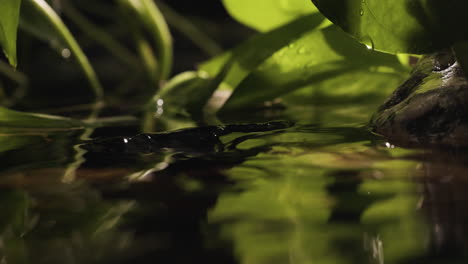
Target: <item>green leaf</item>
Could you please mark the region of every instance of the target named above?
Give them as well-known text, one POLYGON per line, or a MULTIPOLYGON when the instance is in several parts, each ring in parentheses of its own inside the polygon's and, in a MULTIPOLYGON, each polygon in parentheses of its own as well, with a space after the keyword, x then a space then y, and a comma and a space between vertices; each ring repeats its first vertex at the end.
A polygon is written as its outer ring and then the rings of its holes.
POLYGON ((171 71, 172 65, 173 50, 172 49, 172 40, 168 26, 161 12, 152 0, 119 0, 120 4, 124 6, 128 10, 133 11, 136 17, 153 39, 157 48, 157 56, 160 66, 157 79, 162 80, 166 80, 169 76, 171 71))
POLYGON ((413 53, 418 54, 429 53, 440 49, 450 47, 455 41, 468 39, 468 28, 464 26, 468 7, 468 1, 450 0, 446 1, 424 0, 393 0, 389 1, 375 0, 312 0, 320 11, 329 19, 345 31, 351 34, 362 42, 378 50, 393 53, 413 53))
POLYGON ((290 22, 301 16, 312 13, 316 13, 317 9, 311 4, 309 0, 257 0, 253 1, 249 0, 223 0, 223 3, 230 15, 242 23, 257 30, 264 32, 273 29, 290 22))
POLYGON ((201 117, 209 100, 215 91, 220 85, 222 81, 225 77, 228 69, 230 69, 231 64, 227 63, 223 68, 214 78, 211 78, 202 72, 185 72, 178 75, 171 79, 162 90, 155 98, 156 104, 160 106, 163 103, 173 108, 173 111, 181 113, 187 113, 195 118, 201 117))
POLYGON ((223 110, 230 110, 262 103, 267 100, 271 100, 294 91, 304 88, 302 96, 308 95, 308 99, 312 98, 318 88, 343 96, 352 92, 375 91, 396 87, 399 82, 406 76, 408 70, 402 66, 396 56, 389 55, 371 50, 353 39, 334 25, 321 30, 312 30, 299 39, 280 50, 262 64, 240 83, 225 105, 223 110))
POLYGON ((203 95, 205 90, 209 87, 212 80, 205 75, 199 72, 190 71, 181 73, 172 78, 164 87, 159 94, 155 97, 155 101, 158 106, 167 105, 166 110, 170 107, 177 112, 189 111, 190 106, 194 104, 194 102, 198 102, 206 100, 203 95))
POLYGON ((27 0, 23 2, 21 9, 24 13, 29 15, 23 15, 22 17, 25 21, 21 23, 21 27, 23 24, 32 31, 40 34, 44 32, 46 38, 51 35, 57 36, 53 38, 57 38, 66 43, 75 57, 86 76, 95 94, 98 98, 102 97, 103 93, 102 87, 94 70, 87 57, 84 53, 72 34, 54 10, 48 4, 45 0, 27 0))
POLYGON ((84 123, 80 121, 72 119, 61 117, 49 115, 20 112, 1 107, 0 108, 0 126, 2 129, 7 128, 30 129, 77 129, 85 127, 84 123))
POLYGON ((323 16, 317 13, 302 17, 288 24, 269 32, 257 35, 236 47, 231 51, 223 54, 201 65, 199 69, 206 72, 211 76, 216 75, 228 62, 232 64, 227 71, 223 82, 234 88, 253 70, 255 69, 268 58, 276 52, 302 36, 302 35, 320 25, 323 20, 323 16))
POLYGON ((15 67, 17 66, 16 44, 17 36, 17 31, 19 19, 21 0, 9 0, 5 1, 0 1, 0 43, 7 58, 10 64, 15 67))

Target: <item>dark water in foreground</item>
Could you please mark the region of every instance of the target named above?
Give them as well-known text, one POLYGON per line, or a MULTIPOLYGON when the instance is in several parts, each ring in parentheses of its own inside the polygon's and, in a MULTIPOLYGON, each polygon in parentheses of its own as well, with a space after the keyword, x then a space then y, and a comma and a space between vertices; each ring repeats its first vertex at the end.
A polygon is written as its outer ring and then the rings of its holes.
POLYGON ((120 150, 88 152, 78 145, 85 131, 27 131, 5 132, 0 135, 0 209, 0 263, 243 263, 247 264, 282 263, 466 263, 465 253, 468 243, 468 206, 467 155, 461 150, 441 152, 398 148, 369 133, 364 126, 370 112, 368 108, 349 106, 337 111, 326 109, 307 110, 294 125, 265 131, 234 132, 216 136, 213 142, 203 147, 182 141, 175 147, 160 146, 150 153, 131 153, 120 150))

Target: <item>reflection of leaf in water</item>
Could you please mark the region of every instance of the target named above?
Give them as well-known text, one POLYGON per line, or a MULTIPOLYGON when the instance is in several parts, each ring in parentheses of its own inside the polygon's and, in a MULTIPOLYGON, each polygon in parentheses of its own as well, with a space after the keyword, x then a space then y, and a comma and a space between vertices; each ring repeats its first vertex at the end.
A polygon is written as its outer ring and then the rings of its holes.
POLYGON ((0 135, 0 153, 3 152, 11 150, 18 149, 25 146, 29 146, 31 145, 42 141, 40 136, 18 135, 0 135))
POLYGON ((120 229, 122 217, 134 208, 134 202, 104 202, 97 193, 80 184, 67 184, 55 182, 49 186, 28 186, 28 192, 10 191, 4 190, 0 196, 0 206, 2 210, 2 217, 0 221, 0 237, 3 246, 0 250, 0 254, 10 263, 59 263, 101 263, 110 259, 117 260, 131 249, 131 234, 120 229))
POLYGON ((362 137, 355 137, 356 143, 348 143, 352 136, 345 139, 337 134, 331 134, 329 139, 321 142, 320 134, 294 133, 289 132, 252 139, 241 144, 242 148, 255 147, 264 144, 272 144, 271 152, 263 153, 249 159, 241 165, 231 169, 227 173, 238 182, 238 188, 244 192, 221 194, 217 205, 210 214, 210 223, 222 223, 224 238, 234 242, 235 251, 241 263, 273 263, 308 263, 358 263, 377 256, 394 263, 413 255, 419 254, 424 246, 421 228, 421 219, 415 215, 414 209, 413 183, 402 177, 414 169, 414 162, 395 160, 388 153, 368 145, 368 141, 362 141, 362 137), (353 171, 355 181, 354 188, 341 188, 354 179, 345 174, 341 179, 345 185, 336 184, 334 191, 330 191, 332 181, 331 172, 343 169, 353 171), (403 232, 406 242, 401 246, 399 237, 403 232), (377 245, 381 245, 380 252, 373 252, 377 245), (355 217, 346 218, 349 213, 355 217))

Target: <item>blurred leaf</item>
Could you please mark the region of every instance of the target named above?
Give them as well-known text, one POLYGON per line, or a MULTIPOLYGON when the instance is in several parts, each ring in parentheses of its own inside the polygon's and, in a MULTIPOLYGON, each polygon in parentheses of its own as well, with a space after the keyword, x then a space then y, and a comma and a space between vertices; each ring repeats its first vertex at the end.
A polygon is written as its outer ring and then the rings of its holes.
POLYGON ((30 199, 28 195, 21 191, 3 191, 0 195, 0 208, 2 208, 2 217, 0 220, 0 234, 3 244, 0 250, 0 254, 5 262, 12 263, 28 263, 26 246, 23 238, 31 228, 31 219, 29 214, 30 204, 30 199))
POLYGON ((468 5, 467 1, 450 0, 446 1, 432 0, 394 0, 390 1, 372 0, 312 0, 320 11, 330 20, 361 41, 378 50, 393 53, 429 53, 440 49, 450 47, 455 41, 468 39, 468 28, 464 27, 468 5))
POLYGON ((0 221, 0 233, 5 232, 5 229, 10 228, 13 233, 18 236, 22 235, 27 231, 28 227, 27 223, 28 221, 29 197, 24 193, 20 191, 8 191, 10 192, 5 192, 0 195, 0 202, 2 210, 2 217, 0 221))
POLYGON ((169 76, 171 71, 173 54, 172 45, 172 40, 168 26, 161 12, 152 0, 120 0, 119 2, 128 10, 132 10, 141 23, 154 40, 157 48, 157 56, 160 65, 159 72, 154 74, 158 75, 158 80, 166 80, 169 76))
POLYGON ((9 0, 5 1, 0 1, 0 43, 7 58, 10 64, 15 67, 17 66, 16 47, 17 31, 19 19, 21 0, 9 0))
POLYGON ((21 9, 23 14, 21 17, 21 26, 24 27, 31 32, 49 41, 62 41, 67 44, 73 54, 76 58, 79 64, 86 76, 96 96, 99 98, 103 95, 103 90, 96 74, 88 59, 75 39, 73 35, 54 10, 50 7, 46 1, 42 0, 28 0, 23 2, 21 9))
POLYGON ((33 7, 29 0, 27 1, 23 1, 21 10, 20 25, 19 25, 21 29, 33 35, 39 39, 49 44, 55 48, 63 49, 67 46, 63 39, 59 35, 55 29, 49 21, 50 20, 45 19, 43 15, 34 8, 33 7))
POLYGON ((200 117, 209 99, 225 77, 228 69, 231 67, 229 63, 213 78, 211 78, 202 72, 185 72, 176 76, 170 81, 166 85, 159 95, 156 96, 155 101, 158 106, 162 106, 162 104, 166 104, 177 112, 182 113, 187 113, 194 117, 200 117))
POLYGON ((280 50, 249 74, 238 86, 224 106, 224 110, 230 110, 271 100, 304 87, 308 87, 308 93, 313 93, 314 89, 320 87, 328 89, 333 93, 337 90, 344 90, 344 94, 359 93, 363 90, 381 90, 389 87, 394 88, 406 75, 407 69, 402 66, 396 56, 376 52, 357 42, 335 26, 331 26, 321 30, 312 30, 289 45, 280 50), (350 86, 357 87, 350 90, 350 86), (374 86, 369 84, 380 84, 374 86))
POLYGON ((220 54, 222 50, 218 43, 207 34, 203 30, 201 27, 196 26, 190 18, 182 15, 163 2, 157 1, 157 5, 161 10, 165 17, 169 25, 189 39, 201 50, 205 52, 207 55, 214 56, 220 54))
POLYGON ((36 143, 41 142, 42 138, 40 136, 36 135, 32 136, 33 135, 6 135, 4 136, 0 136, 0 153, 20 148, 24 146, 30 145, 36 143))
MULTIPOLYGON (((122 44, 124 43, 119 43, 118 41, 106 28, 100 27, 96 24, 95 24, 77 9, 74 6, 70 1, 61 2, 61 7, 66 17, 69 19, 86 35, 104 48, 105 48, 117 59, 126 64, 130 65, 135 68, 140 69, 140 63, 136 57, 122 44)), ((113 12, 108 12, 111 14, 113 12)))
POLYGON ((281 49, 311 30, 320 25, 323 20, 323 16, 317 13, 302 17, 286 25, 266 33, 257 35, 236 47, 231 51, 223 54, 201 65, 199 69, 205 71, 211 76, 215 76, 229 60, 231 65, 227 71, 226 76, 223 81, 234 89, 251 71, 255 69, 274 53, 281 49))
POLYGON ((62 117, 48 115, 27 113, 11 110, 6 108, 0 107, 0 127, 5 128, 35 128, 42 129, 57 128, 61 129, 72 128, 82 128, 86 125, 80 121, 62 117))
POLYGON ((276 28, 292 21, 299 17, 312 13, 316 13, 317 9, 311 4, 309 0, 257 0, 253 1, 249 0, 223 0, 223 3, 230 15, 242 23, 248 26, 263 32, 276 28))
POLYGON ((182 111, 187 109, 188 105, 195 101, 200 101, 199 97, 203 89, 210 83, 211 79, 198 72, 184 72, 177 75, 170 80, 164 87, 155 99, 156 104, 159 106, 166 105, 164 106, 171 107, 178 110, 175 111, 183 110, 182 111))

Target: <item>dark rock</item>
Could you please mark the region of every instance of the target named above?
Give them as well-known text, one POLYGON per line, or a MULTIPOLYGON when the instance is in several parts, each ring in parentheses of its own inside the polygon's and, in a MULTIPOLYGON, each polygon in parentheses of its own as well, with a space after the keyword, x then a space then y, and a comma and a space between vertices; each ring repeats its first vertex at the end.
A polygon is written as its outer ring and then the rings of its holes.
POLYGON ((468 82, 460 66, 450 50, 422 58, 413 71, 409 79, 400 86, 394 92, 378 110, 371 120, 371 126, 373 131, 384 136, 392 143, 403 146, 430 147, 468 147, 468 82))

